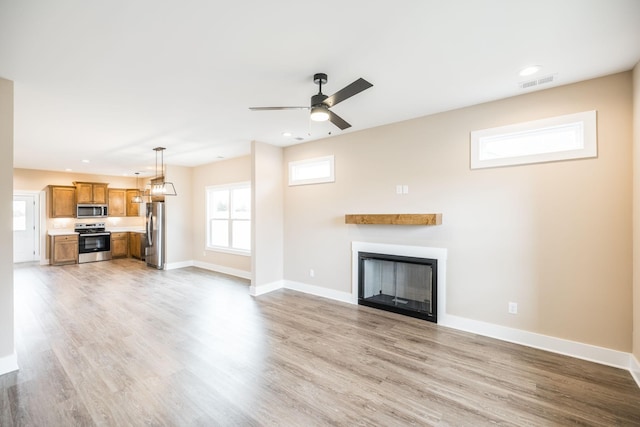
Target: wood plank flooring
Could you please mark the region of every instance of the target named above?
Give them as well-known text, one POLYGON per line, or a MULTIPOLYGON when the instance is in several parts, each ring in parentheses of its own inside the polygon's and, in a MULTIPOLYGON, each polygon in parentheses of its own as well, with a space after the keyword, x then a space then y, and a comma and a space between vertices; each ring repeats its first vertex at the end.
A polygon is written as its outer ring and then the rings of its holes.
POLYGON ((628 372, 441 327, 431 323, 370 308, 345 304, 284 290, 254 298, 249 295, 246 281, 194 268, 158 272, 135 260, 122 259, 105 262, 55 267, 28 264, 15 267, 16 342, 20 371, 0 376, 0 426, 359 426, 476 426, 493 425, 538 426, 640 426, 640 391, 628 372))

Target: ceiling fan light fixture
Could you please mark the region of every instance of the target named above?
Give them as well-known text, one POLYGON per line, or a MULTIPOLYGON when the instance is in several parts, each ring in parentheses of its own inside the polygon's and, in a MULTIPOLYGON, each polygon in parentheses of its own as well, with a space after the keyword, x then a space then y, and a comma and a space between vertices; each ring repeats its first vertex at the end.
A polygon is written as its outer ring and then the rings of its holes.
POLYGON ((318 122, 327 121, 329 118, 329 113, 327 108, 323 106, 315 106, 311 108, 311 110, 310 119, 318 122))

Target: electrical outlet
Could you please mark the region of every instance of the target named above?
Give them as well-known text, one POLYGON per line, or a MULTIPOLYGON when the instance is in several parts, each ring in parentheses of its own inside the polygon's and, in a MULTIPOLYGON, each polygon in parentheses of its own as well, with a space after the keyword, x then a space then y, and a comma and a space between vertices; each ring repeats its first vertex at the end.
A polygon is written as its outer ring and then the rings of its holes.
POLYGON ((518 304, 515 302, 509 302, 508 305, 508 313, 513 314, 517 314, 518 312, 518 304))
POLYGON ((315 273, 313 269, 310 269, 309 271, 309 275, 310 277, 314 277, 315 275, 315 273))

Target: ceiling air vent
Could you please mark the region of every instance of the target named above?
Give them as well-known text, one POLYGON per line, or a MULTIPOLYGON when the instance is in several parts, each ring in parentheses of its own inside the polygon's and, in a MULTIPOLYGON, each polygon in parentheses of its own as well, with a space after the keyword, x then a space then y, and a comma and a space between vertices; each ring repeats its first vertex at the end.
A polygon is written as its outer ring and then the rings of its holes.
POLYGON ((521 89, 526 89, 553 82, 555 78, 555 75, 549 75, 547 76, 541 77, 537 79, 530 80, 522 82, 517 83, 521 89))

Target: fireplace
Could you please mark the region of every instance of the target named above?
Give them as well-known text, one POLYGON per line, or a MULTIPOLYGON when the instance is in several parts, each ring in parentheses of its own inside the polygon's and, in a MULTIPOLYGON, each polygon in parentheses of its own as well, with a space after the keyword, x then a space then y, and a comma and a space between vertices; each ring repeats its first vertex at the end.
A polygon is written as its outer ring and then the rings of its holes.
POLYGON ((436 259, 367 252, 358 252, 358 304, 385 310, 430 321, 437 322, 437 316, 438 260, 436 259))

